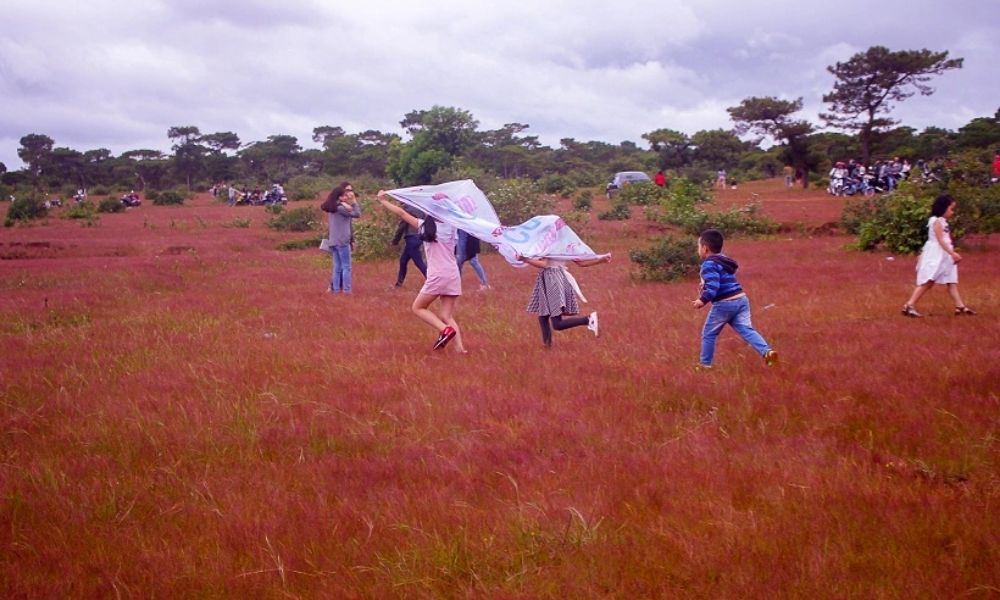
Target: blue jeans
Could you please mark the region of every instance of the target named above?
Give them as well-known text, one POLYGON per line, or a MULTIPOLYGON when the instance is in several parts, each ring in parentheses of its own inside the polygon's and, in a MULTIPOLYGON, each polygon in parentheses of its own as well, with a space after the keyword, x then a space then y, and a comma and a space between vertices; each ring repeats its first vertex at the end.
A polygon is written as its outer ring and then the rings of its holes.
POLYGON ((463 264, 467 262, 472 265, 472 267, 482 285, 484 286, 488 285, 486 274, 478 258, 478 254, 470 259, 464 260, 460 260, 458 263, 460 274, 463 264))
POLYGON ((331 246, 331 252, 333 260, 333 264, 330 288, 333 292, 338 292, 351 293, 351 252, 350 243, 345 245, 331 246))
POLYGON ((762 356, 771 349, 765 340, 752 326, 749 299, 745 297, 713 303, 703 327, 700 363, 706 366, 711 366, 713 360, 716 340, 724 326, 728 324, 748 343, 762 356))
POLYGON ((470 258, 466 256, 465 251, 466 241, 469 235, 464 231, 459 229, 458 240, 456 246, 456 259, 459 269, 460 274, 465 261, 470 263, 482 286, 488 286, 487 276, 476 254, 470 258))

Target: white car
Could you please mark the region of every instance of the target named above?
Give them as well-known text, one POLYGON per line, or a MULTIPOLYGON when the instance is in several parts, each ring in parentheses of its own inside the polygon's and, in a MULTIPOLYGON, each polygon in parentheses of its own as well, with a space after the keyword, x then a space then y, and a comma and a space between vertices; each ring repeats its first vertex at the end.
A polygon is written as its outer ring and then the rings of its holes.
POLYGON ((606 194, 609 199, 623 187, 626 185, 638 183, 651 183, 651 179, 645 173, 637 171, 625 171, 616 173, 610 182, 606 185, 606 194))

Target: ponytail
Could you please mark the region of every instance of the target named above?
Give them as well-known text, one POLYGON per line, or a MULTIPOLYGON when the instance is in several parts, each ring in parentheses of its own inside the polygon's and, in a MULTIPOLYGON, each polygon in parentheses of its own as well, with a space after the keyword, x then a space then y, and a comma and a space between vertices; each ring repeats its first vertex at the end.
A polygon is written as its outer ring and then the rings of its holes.
POLYGON ((419 238, 424 242, 436 242, 437 229, 435 220, 428 215, 423 221, 419 233, 419 238))

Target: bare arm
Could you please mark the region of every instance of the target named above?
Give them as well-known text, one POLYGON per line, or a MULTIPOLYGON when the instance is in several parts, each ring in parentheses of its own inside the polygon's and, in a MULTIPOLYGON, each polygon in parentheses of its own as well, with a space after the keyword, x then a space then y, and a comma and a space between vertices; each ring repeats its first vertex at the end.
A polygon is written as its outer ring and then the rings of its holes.
POLYGON ((413 227, 418 227, 419 223, 418 219, 397 205, 394 204, 385 199, 386 195, 384 191, 379 191, 377 198, 380 203, 388 210, 413 227))
POLYGON ((943 227, 941 219, 936 219, 932 227, 933 232, 939 244, 947 254, 949 254, 955 262, 959 262, 962 257, 957 253, 952 245, 948 244, 944 234, 943 227))
POLYGON ((516 257, 517 259, 535 267, 540 268, 547 268, 549 265, 549 261, 543 258, 539 259, 535 258, 530 258, 517 254, 516 257))
POLYGON ((573 261, 577 266, 584 267, 593 266, 598 264, 607 263, 611 261, 611 254, 603 257, 591 259, 573 261))

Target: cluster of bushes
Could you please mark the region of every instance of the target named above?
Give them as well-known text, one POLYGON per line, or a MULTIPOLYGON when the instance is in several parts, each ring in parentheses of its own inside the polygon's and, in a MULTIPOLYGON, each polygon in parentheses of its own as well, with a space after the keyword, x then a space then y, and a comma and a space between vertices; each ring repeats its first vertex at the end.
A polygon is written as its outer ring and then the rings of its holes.
POLYGON ((398 247, 391 246, 391 241, 399 222, 398 217, 366 198, 361 201, 364 218, 354 221, 354 256, 359 260, 371 260, 391 257, 398 252, 398 247))
POLYGON ((317 249, 319 246, 324 236, 320 235, 317 235, 306 238, 284 241, 278 245, 278 249, 287 251, 298 250, 317 249))
POLYGON ((575 199, 573 206, 575 210, 579 211, 588 212, 592 209, 593 197, 593 191, 588 189, 579 193, 575 199))
POLYGON ((631 216, 631 210, 629 204, 622 202, 615 202, 609 210, 599 213, 598 216, 598 220, 628 220, 631 216))
POLYGON ((112 197, 108 197, 100 201, 97 207, 97 212, 104 213, 116 213, 125 211, 126 207, 120 200, 112 197))
POLYGON ((511 179, 502 181, 487 195, 503 225, 518 225, 535 216, 553 213, 554 201, 552 197, 541 193, 533 182, 527 179, 511 179))
POLYGON ((647 249, 632 249, 629 253, 630 260, 638 266, 638 277, 643 280, 654 281, 674 281, 698 272, 699 268, 699 258, 697 254, 697 237, 687 236, 677 238, 667 235, 651 248, 647 249))
POLYGON ((302 207, 285 210, 278 206, 277 211, 273 211, 275 216, 267 221, 267 226, 277 231, 296 232, 304 232, 318 230, 322 222, 317 209, 311 206, 302 207))
POLYGON ((945 181, 928 184, 906 181, 893 193, 876 196, 859 198, 848 202, 842 211, 840 223, 847 232, 857 236, 857 247, 865 251, 881 247, 898 254, 913 254, 920 250, 927 238, 927 223, 934 198, 941 194, 949 194, 956 199, 959 208, 950 223, 952 240, 958 242, 964 235, 978 233, 988 234, 1000 231, 1000 185, 970 185, 964 178, 952 177, 945 181))
POLYGON ((48 212, 43 199, 36 194, 28 194, 13 201, 8 208, 4 223, 5 227, 11 227, 19 222, 24 222, 45 217, 48 212))
POLYGON ((671 183, 666 198, 647 208, 646 216, 651 220, 681 228, 685 233, 696 236, 706 228, 715 228, 727 235, 739 234, 764 235, 776 232, 778 228, 778 223, 759 215, 759 204, 751 203, 725 211, 708 212, 700 206, 712 201, 706 189, 683 178, 678 178, 671 183))
MULTIPOLYGON (((637 183, 623 186, 615 195, 614 198, 615 202, 631 205, 647 206, 669 200, 672 188, 658 186, 651 183, 637 183)), ((682 186, 686 184, 686 179, 678 179, 678 185, 682 186)))
POLYGON ((186 199, 193 197, 191 192, 182 188, 176 188, 165 190, 150 190, 146 192, 146 197, 155 205, 161 206, 164 205, 183 205, 186 199))
POLYGON ((288 199, 292 201, 312 200, 318 197, 324 197, 340 182, 327 175, 314 176, 312 175, 298 175, 290 179, 284 187, 288 199))
POLYGON ((97 208, 91 201, 85 201, 78 203, 72 203, 61 212, 61 217, 65 219, 78 220, 87 220, 95 218, 97 212, 97 208))

